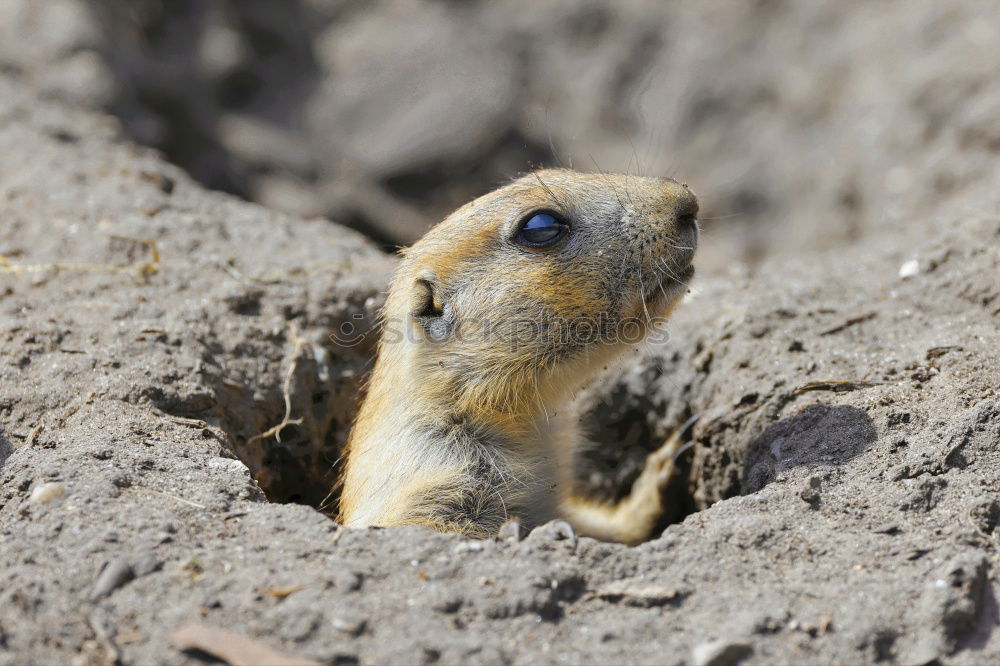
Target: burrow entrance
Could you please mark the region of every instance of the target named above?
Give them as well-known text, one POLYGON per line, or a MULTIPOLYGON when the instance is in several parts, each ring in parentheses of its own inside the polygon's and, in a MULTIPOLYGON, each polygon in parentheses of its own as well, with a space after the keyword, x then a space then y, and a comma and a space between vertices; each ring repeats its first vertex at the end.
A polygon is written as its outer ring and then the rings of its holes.
MULTIPOLYGON (((307 504, 332 517, 337 513, 342 454, 373 363, 374 343, 345 348, 317 331, 306 335, 291 328, 286 340, 278 342, 284 347, 279 372, 272 372, 252 390, 221 377, 212 380, 217 406, 217 422, 226 434, 231 453, 246 464, 270 502, 307 504)), ((610 502, 625 495, 642 468, 646 455, 659 447, 669 432, 653 425, 648 413, 656 407, 631 393, 611 390, 586 406, 589 435, 604 445, 587 447, 578 458, 575 472, 581 489, 590 496, 610 502)), ((662 521, 664 526, 682 519, 697 508, 690 490, 691 453, 679 458, 677 479, 668 492, 667 503, 671 508, 662 521)))
POLYGON ((337 484, 346 441, 364 391, 364 382, 371 365, 375 344, 365 342, 354 347, 337 347, 319 331, 301 333, 291 326, 285 339, 276 341, 283 349, 282 358, 269 366, 272 371, 257 381, 253 387, 221 377, 211 380, 216 398, 218 424, 226 434, 231 453, 245 463, 269 501, 277 503, 296 503, 309 505, 332 517, 336 515, 338 506, 337 484))
MULTIPOLYGON (((233 454, 247 464, 269 501, 307 504, 332 517, 338 509, 338 482, 345 443, 361 400, 375 351, 373 342, 347 348, 333 343, 323 334, 299 334, 291 330, 281 368, 253 393, 222 379, 215 383, 220 425, 227 434, 233 454)), ((745 415, 737 410, 712 423, 700 421, 681 434, 696 444, 678 459, 676 477, 666 493, 668 510, 654 534, 723 498, 755 492, 771 481, 785 468, 800 465, 835 465, 848 461, 875 441, 876 431, 866 412, 849 407, 814 404, 795 412, 792 416, 746 430, 740 427, 745 415)), ((585 448, 577 460, 575 472, 581 490, 592 497, 610 502, 626 495, 642 469, 646 456, 662 444, 672 428, 661 416, 669 411, 682 423, 693 413, 686 405, 669 409, 646 393, 628 389, 612 381, 583 401, 585 431, 596 444, 585 448)), ((650 384, 669 368, 653 367, 648 370, 650 384)), ((782 393, 761 400, 788 401, 782 393)))

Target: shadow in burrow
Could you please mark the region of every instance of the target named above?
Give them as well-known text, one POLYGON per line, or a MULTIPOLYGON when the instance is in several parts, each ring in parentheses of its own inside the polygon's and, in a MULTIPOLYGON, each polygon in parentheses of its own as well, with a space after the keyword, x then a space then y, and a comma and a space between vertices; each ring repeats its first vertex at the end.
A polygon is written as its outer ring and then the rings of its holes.
POLYGON ((748 494, 757 492, 773 481, 784 471, 801 466, 831 467, 843 465, 869 448, 877 440, 877 433, 871 417, 863 409, 842 405, 833 406, 820 403, 810 405, 795 413, 772 424, 750 441, 746 448, 739 494, 748 494))
POLYGON ((686 490, 695 510, 702 510, 720 500, 758 492, 786 471, 796 467, 808 466, 829 468, 843 465, 869 448, 878 438, 872 418, 863 410, 850 406, 817 403, 805 407, 788 416, 753 428, 737 411, 709 423, 699 423, 693 455, 686 480, 686 490))
MULTIPOLYGON (((179 390, 176 384, 156 386, 146 391, 145 396, 163 412, 191 423, 204 423, 206 436, 216 435, 228 453, 243 462, 269 502, 307 504, 331 516, 337 513, 339 476, 345 444, 363 395, 374 352, 373 336, 362 336, 356 345, 338 345, 330 340, 328 330, 337 326, 333 318, 329 326, 319 326, 300 331, 293 328, 266 341, 281 349, 281 356, 262 366, 266 371, 247 375, 239 364, 230 364, 229 353, 216 343, 209 346, 210 363, 204 363, 200 374, 203 384, 194 390, 179 390)), ((370 317, 358 325, 366 330, 373 325, 370 317)))
MULTIPOLYGON (((269 502, 308 504, 331 516, 337 514, 344 448, 363 396, 374 358, 377 321, 358 323, 369 334, 363 345, 343 347, 320 337, 298 348, 285 336, 279 342, 286 350, 281 372, 257 378, 254 391, 222 374, 209 379, 213 417, 223 432, 230 452, 245 463, 269 502)), ((619 387, 595 395, 597 401, 587 410, 585 430, 590 440, 610 445, 588 447, 577 458, 574 471, 581 489, 591 497, 611 502, 627 494, 648 453, 658 447, 670 433, 659 420, 664 408, 661 400, 619 387)), ((668 488, 666 524, 678 521, 695 509, 680 482, 668 488)), ((166 405, 159 395, 160 407, 173 415, 203 419, 206 413, 175 402, 166 405)), ((678 478, 686 477, 690 467, 689 456, 680 460, 678 478)), ((642 375, 641 381, 650 381, 663 370, 657 367, 642 375)))
MULTIPOLYGON (((677 395, 666 397, 662 391, 642 389, 655 386, 674 373, 682 358, 676 354, 671 357, 642 365, 626 377, 618 377, 607 382, 596 382, 593 390, 585 391, 577 402, 584 441, 574 460, 574 477, 577 491, 592 499, 603 502, 616 502, 627 496, 650 454, 658 449, 681 424, 688 422, 687 428, 678 434, 684 442, 692 438, 693 424, 689 422, 692 412, 683 397, 687 389, 675 384, 677 395)), ((691 454, 686 452, 677 459, 674 479, 665 490, 664 501, 666 510, 653 533, 657 534, 669 524, 679 522, 698 509, 685 481, 691 474, 691 454)))
POLYGON ((339 480, 346 441, 364 393, 364 386, 370 365, 367 352, 331 354, 328 347, 312 345, 302 349, 285 363, 294 362, 283 386, 272 385, 265 400, 248 404, 242 400, 243 418, 230 405, 228 430, 237 456, 246 463, 270 502, 307 504, 331 516, 336 515, 339 502, 339 480), (257 422, 253 430, 247 429, 246 423, 257 422))
MULTIPOLYGON (((854 407, 817 403, 750 433, 737 412, 711 423, 697 423, 681 436, 694 439, 694 447, 678 459, 674 480, 665 491, 666 511, 653 534, 722 499, 759 491, 788 469, 801 466, 833 467, 844 464, 870 447, 878 437, 873 421, 865 411, 854 407)), ((642 469, 646 456, 660 445, 670 433, 657 415, 670 414, 675 427, 693 414, 687 405, 664 403, 655 392, 642 393, 623 385, 617 385, 600 396, 600 400, 588 404, 583 426, 588 438, 605 444, 588 447, 578 459, 575 472, 580 486, 590 497, 611 502, 624 496, 642 469)), ((656 368, 640 378, 651 386, 658 376, 656 368)))
MULTIPOLYGON (((370 369, 375 346, 366 344, 353 348, 331 348, 326 344, 309 344, 285 357, 283 364, 290 374, 270 377, 266 387, 258 384, 255 396, 219 376, 212 382, 222 427, 234 454, 247 463, 269 501, 309 504, 331 515, 337 510, 337 484, 344 445, 364 391, 365 377, 370 369), (280 443, 275 436, 259 437, 281 422, 287 406, 294 422, 280 429, 280 443)), ((813 404, 750 435, 733 414, 711 424, 699 423, 681 435, 695 439, 696 447, 679 459, 675 480, 666 491, 667 510, 659 527, 675 523, 721 499, 759 491, 787 469, 805 465, 834 466, 843 464, 869 448, 877 436, 871 417, 856 407, 813 404)), ((578 457, 575 472, 580 487, 592 497, 612 502, 627 493, 650 452, 659 447, 675 426, 692 415, 685 400, 665 400, 656 392, 639 392, 612 384, 609 390, 601 391, 587 407, 582 425, 589 439, 613 446, 594 446, 578 457)), ((635 380, 650 385, 660 369, 653 369, 635 380)), ((174 406, 171 413, 187 412, 174 406)), ((0 462, 4 450, 0 439, 0 462)))
POLYGON ((4 432, 0 429, 0 471, 2 471, 7 460, 13 452, 13 446, 7 438, 4 432))

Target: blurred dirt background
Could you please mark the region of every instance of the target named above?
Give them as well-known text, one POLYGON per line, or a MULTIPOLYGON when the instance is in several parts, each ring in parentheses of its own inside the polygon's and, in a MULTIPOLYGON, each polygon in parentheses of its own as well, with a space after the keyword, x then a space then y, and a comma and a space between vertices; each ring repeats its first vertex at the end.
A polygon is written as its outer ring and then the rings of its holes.
POLYGON ((206 655, 169 636, 185 622, 220 627, 319 663, 830 663, 980 664, 1000 661, 1000 490, 1000 2, 793 2, 480 2, 0 0, 0 663, 204 663, 206 655), (370 328, 395 260, 382 250, 410 242, 454 207, 533 165, 674 175, 701 194, 704 232, 696 288, 677 315, 670 344, 639 353, 580 397, 595 443, 579 471, 598 495, 625 489, 648 451, 693 413, 695 446, 674 491, 677 523, 641 548, 559 540, 539 531, 521 543, 472 542, 417 530, 342 531, 320 512, 336 503, 329 490, 373 348, 370 328), (359 344, 335 345, 329 334, 349 329, 359 344))
POLYGON ((782 0, 678 2, 568 0, 491 2, 314 0, 163 1, 1 0, 0 60, 46 94, 114 112, 135 141, 155 147, 206 185, 298 215, 322 215, 361 230, 385 246, 410 243, 451 210, 532 165, 564 164, 590 170, 674 174, 702 193, 704 225, 709 235, 700 262, 711 268, 860 239, 872 227, 903 227, 916 214, 947 208, 991 172, 998 146, 996 1, 790 2, 782 0))

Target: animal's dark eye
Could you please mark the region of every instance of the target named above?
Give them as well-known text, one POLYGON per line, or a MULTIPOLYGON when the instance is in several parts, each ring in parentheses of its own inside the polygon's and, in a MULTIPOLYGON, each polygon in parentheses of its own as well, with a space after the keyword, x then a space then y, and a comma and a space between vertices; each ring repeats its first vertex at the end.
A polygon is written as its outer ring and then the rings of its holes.
POLYGON ((520 224, 515 235, 515 240, 523 245, 534 248, 546 248, 554 244, 568 232, 570 226, 553 214, 546 212, 537 212, 528 215, 520 224))

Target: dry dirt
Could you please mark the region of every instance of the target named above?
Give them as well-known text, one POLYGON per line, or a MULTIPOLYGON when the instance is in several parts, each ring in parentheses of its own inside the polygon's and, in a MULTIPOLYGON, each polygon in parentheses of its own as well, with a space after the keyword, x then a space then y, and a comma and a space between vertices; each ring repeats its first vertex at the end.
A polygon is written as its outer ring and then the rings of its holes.
POLYGON ((462 2, 397 0, 223 0, 188 2, 90 0, 0 0, 0 68, 11 69, 43 94, 112 111, 136 142, 157 147, 209 188, 232 191, 271 208, 307 215, 322 214, 388 243, 410 243, 443 215, 533 164, 568 163, 591 171, 669 173, 690 183, 701 196, 702 220, 712 237, 700 250, 702 267, 722 271, 737 258, 750 263, 860 240, 872 229, 904 229, 915 215, 926 220, 979 192, 994 175, 1000 147, 1000 95, 995 84, 1000 58, 996 0, 773 0, 673 2, 658 0, 466 0, 462 2))
POLYGON ((586 396, 594 438, 620 442, 625 462, 609 475, 617 456, 596 453, 589 459, 595 491, 612 492, 652 443, 693 413, 695 449, 676 494, 689 515, 640 548, 556 538, 539 530, 521 542, 475 542, 416 529, 345 531, 307 504, 329 506, 325 496, 370 354, 370 334, 350 348, 330 342, 330 331, 367 330, 394 261, 356 233, 321 220, 296 219, 202 189, 177 169, 123 139, 114 119, 35 97, 16 77, 0 78, 0 297, 0 539, 0 663, 107 663, 117 649, 123 663, 203 663, 204 653, 177 650, 167 635, 188 621, 223 627, 283 652, 328 663, 825 663, 982 664, 1000 660, 998 621, 1000 521, 1000 223, 996 198, 887 233, 874 232, 860 245, 766 263, 731 277, 703 276, 676 319, 671 343, 638 354, 586 396), (258 437, 287 415, 293 422, 275 436, 258 437))
POLYGON ((337 0, 227 0, 209 3, 84 0, 0 0, 0 663, 206 663, 206 654, 180 648, 167 637, 187 622, 224 628, 286 654, 328 663, 977 664, 1000 663, 1000 113, 1000 45, 995 2, 932 0, 666 3, 625 0, 609 11, 601 1, 422 3, 337 0), (596 496, 622 494, 650 451, 673 429, 697 414, 662 536, 635 548, 534 533, 522 542, 473 542, 416 529, 344 531, 327 518, 337 499, 329 492, 373 349, 373 322, 395 260, 362 234, 310 215, 331 215, 383 242, 410 239, 449 209, 535 161, 634 171, 640 156, 647 171, 672 172, 700 192, 705 227, 695 288, 672 322, 670 343, 638 351, 580 397, 593 446, 578 471, 596 496), (204 189, 205 184, 263 202, 267 208, 204 189), (187 173, 129 139, 157 146, 187 173), (425 106, 409 104, 413 88, 424 92, 425 106))

